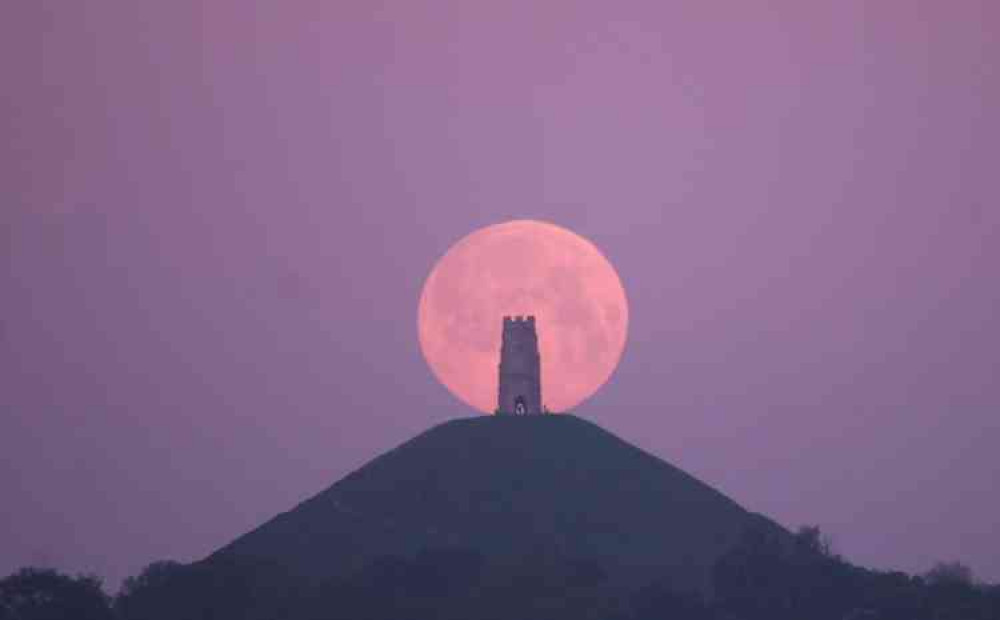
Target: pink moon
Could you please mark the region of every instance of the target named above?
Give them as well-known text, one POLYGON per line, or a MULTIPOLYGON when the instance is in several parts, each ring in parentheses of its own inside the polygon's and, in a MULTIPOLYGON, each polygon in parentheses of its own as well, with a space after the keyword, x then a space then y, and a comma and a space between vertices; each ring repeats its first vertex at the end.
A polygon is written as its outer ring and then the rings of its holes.
POLYGON ((481 412, 493 412, 497 407, 498 368, 503 316, 535 315, 540 349, 543 404, 553 412, 567 412, 594 394, 610 377, 623 354, 628 328, 628 306, 624 288, 614 268, 593 243, 570 231, 550 223, 530 220, 517 220, 481 228, 456 242, 432 268, 420 296, 417 322, 421 350, 434 375, 457 398, 481 412))

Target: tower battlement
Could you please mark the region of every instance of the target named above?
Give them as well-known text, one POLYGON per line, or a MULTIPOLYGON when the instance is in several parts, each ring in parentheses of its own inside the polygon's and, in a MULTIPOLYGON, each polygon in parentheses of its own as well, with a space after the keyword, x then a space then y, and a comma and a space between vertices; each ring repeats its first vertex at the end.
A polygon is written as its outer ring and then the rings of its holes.
POLYGON ((543 413, 541 397, 540 360, 535 319, 533 315, 503 316, 503 329, 499 368, 499 376, 498 413, 508 415, 526 415, 543 413))
POLYGON ((534 329, 535 323, 535 317, 532 315, 522 316, 524 315, 516 315, 512 316, 503 316, 503 324, 505 329, 517 327, 534 329))

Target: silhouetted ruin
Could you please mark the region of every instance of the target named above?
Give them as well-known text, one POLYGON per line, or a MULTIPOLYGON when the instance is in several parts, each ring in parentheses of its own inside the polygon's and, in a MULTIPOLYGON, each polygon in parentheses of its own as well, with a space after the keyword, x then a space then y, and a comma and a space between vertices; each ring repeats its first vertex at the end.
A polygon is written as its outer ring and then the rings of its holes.
POLYGON ((499 376, 498 413, 502 415, 533 415, 543 413, 541 394, 540 359, 534 316, 504 316, 503 323, 501 353, 499 367, 499 376))

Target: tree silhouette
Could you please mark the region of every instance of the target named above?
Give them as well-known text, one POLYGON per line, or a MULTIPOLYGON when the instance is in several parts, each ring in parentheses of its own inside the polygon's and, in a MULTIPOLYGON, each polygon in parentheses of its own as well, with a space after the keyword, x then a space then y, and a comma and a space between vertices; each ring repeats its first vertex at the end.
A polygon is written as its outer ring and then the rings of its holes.
POLYGON ((856 567, 835 554, 819 528, 806 526, 793 535, 762 520, 717 561, 709 590, 686 589, 671 576, 657 581, 611 581, 602 563, 612 558, 576 557, 544 551, 528 556, 488 556, 477 550, 458 547, 428 548, 408 556, 382 556, 346 574, 323 581, 309 581, 281 566, 237 556, 216 564, 156 562, 126 581, 112 608, 97 578, 71 577, 49 570, 25 569, 0 581, 0 620, 213 620, 225 617, 252 620, 508 620, 512 618, 542 618, 546 620, 868 620, 1000 620, 1000 587, 975 584, 970 569, 959 563, 939 563, 923 577, 856 567))
POLYGON ((150 564, 137 576, 127 578, 114 602, 114 610, 120 620, 170 620, 183 617, 190 607, 190 594, 187 579, 188 569, 179 563, 170 561, 159 561, 150 564))
POLYGON ((926 582, 931 585, 960 585, 971 586, 974 581, 971 569, 967 566, 960 562, 937 562, 924 576, 926 582))
POLYGON ((103 592, 100 580, 91 576, 71 577, 49 569, 24 568, 0 581, 0 620, 114 620, 108 597, 103 592))

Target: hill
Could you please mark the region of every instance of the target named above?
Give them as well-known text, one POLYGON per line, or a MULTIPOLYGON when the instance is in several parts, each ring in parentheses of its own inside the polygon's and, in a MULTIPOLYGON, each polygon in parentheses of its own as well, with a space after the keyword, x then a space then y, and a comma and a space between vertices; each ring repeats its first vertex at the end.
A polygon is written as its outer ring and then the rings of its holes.
POLYGON ((415 557, 421 550, 441 548, 471 549, 493 559, 542 562, 547 558, 570 558, 591 561, 603 568, 610 582, 637 584, 666 579, 681 589, 709 590, 711 566, 751 527, 764 527, 783 537, 787 535, 778 525, 745 510, 725 496, 677 468, 625 442, 593 424, 571 415, 513 417, 485 416, 443 423, 377 458, 315 496, 223 547, 201 563, 202 568, 266 564, 302 582, 319 583, 358 571, 383 556, 415 557))

